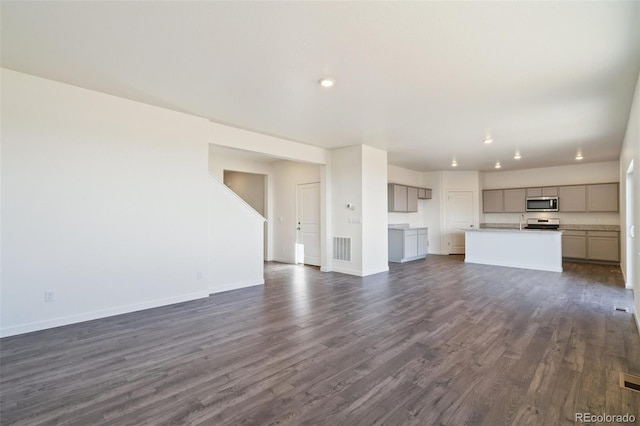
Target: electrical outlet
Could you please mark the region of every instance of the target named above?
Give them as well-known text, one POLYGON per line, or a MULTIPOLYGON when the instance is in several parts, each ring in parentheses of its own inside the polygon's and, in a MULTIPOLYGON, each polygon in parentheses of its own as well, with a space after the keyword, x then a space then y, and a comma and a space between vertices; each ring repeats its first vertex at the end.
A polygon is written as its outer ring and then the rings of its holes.
POLYGON ((44 301, 47 302, 54 302, 55 298, 55 295, 53 291, 47 290, 45 292, 44 301))
POLYGON ((197 272, 197 280, 201 280, 203 277, 203 273, 201 272, 197 272))

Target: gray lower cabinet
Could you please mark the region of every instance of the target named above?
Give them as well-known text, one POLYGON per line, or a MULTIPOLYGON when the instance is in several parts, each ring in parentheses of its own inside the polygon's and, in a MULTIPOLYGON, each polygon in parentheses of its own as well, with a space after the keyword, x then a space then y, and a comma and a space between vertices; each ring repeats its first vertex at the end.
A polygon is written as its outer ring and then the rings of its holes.
POLYGON ((618 232, 598 231, 588 231, 588 247, 587 251, 588 255, 588 259, 595 260, 618 262, 619 260, 619 239, 618 232))
POLYGON ((591 230, 587 231, 563 231, 562 238, 562 258, 615 262, 619 262, 620 258, 619 247, 619 234, 615 231, 596 231, 591 230))
POLYGON ((587 259, 587 250, 586 231, 563 231, 562 236, 562 258, 587 259))
POLYGON ((388 229, 388 241, 389 247, 388 254, 390 262, 401 263, 424 258, 427 253, 428 247, 428 228, 407 228, 403 229, 388 229))

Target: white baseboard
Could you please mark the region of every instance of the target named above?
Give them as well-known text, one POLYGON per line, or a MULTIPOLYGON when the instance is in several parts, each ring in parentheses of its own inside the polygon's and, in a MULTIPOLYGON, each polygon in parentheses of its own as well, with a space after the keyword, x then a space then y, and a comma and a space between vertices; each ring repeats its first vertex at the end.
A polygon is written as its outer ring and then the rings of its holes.
POLYGON ((0 337, 7 337, 36 331, 68 325, 108 317, 128 313, 194 300, 209 297, 209 292, 197 292, 173 297, 142 302, 129 305, 88 312, 62 317, 13 326, 0 329, 0 337))
POLYGON ((260 279, 256 280, 253 280, 241 282, 233 283, 229 283, 215 286, 210 288, 209 291, 210 294, 214 294, 233 290, 255 286, 260 285, 264 285, 265 282, 264 279, 260 279))
POLYGON ((295 262, 291 259, 277 257, 273 257, 272 261, 283 263, 291 264, 295 264, 295 262))
POLYGON ((363 270, 362 276, 367 276, 385 272, 388 272, 389 270, 388 264, 386 267, 382 267, 377 269, 372 269, 364 271, 363 270))
POLYGON ((362 277, 363 276, 362 271, 345 268, 337 267, 334 265, 332 272, 336 272, 340 273, 362 277))

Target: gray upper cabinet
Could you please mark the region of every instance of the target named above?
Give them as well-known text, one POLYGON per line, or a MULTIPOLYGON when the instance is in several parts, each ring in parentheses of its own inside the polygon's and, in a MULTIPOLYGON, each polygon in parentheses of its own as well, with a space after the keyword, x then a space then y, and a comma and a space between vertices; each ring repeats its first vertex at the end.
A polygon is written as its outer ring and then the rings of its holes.
POLYGON ((428 188, 418 188, 418 199, 432 199, 432 189, 428 188))
POLYGON ((418 199, 432 199, 432 190, 428 188, 421 188, 392 183, 388 183, 388 212, 418 212, 418 199))
POLYGON ((503 193, 505 192, 502 190, 483 190, 483 212, 488 213, 500 213, 504 212, 503 193))
POLYGON ((407 212, 407 187, 402 185, 394 184, 388 184, 388 212, 407 212))
POLYGON ((412 187, 407 187, 407 211, 410 212, 417 212, 418 210, 418 188, 412 187))
POLYGON ((587 185, 587 208, 589 212, 618 212, 618 183, 611 183, 607 184, 587 185))
POLYGON ((504 191, 503 198, 504 208, 504 212, 513 212, 518 213, 525 212, 525 207, 526 189, 508 189, 504 191))
POLYGON ((527 188, 526 191, 526 197, 538 197, 542 196, 542 188, 527 188))
POLYGON ((587 207, 586 200, 586 185, 576 185, 574 186, 562 186, 558 188, 559 206, 559 212, 585 212, 587 207))
POLYGON ((602 184, 574 185, 551 187, 512 188, 506 189, 483 190, 483 213, 518 213, 526 211, 526 198, 533 197, 559 197, 559 212, 619 212, 619 187, 618 183, 606 183, 602 184))

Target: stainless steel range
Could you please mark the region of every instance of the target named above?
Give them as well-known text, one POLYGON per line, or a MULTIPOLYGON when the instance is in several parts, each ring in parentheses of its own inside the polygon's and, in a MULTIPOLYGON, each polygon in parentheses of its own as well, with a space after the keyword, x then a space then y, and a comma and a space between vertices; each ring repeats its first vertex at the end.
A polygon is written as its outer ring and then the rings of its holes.
POLYGON ((559 219, 539 219, 531 218, 527 220, 527 225, 524 229, 547 230, 558 230, 560 225, 559 219))

